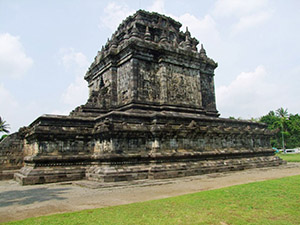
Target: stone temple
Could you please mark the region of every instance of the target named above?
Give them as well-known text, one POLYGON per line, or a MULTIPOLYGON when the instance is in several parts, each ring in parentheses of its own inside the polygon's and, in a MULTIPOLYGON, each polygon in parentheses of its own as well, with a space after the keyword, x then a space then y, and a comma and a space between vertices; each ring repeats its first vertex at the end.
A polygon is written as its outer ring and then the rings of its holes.
POLYGON ((214 71, 218 65, 215 61, 208 57, 202 45, 198 51, 199 41, 191 35, 187 28, 185 32, 180 31, 181 24, 169 17, 140 10, 120 23, 117 30, 98 53, 85 76, 89 89, 89 97, 86 104, 80 106, 71 112, 69 116, 45 115, 38 118, 28 126, 21 129, 0 143, 1 174, 9 178, 14 170, 14 178, 22 184, 36 184, 84 179, 103 182, 130 181, 140 179, 152 179, 171 178, 209 173, 279 165, 284 162, 274 155, 270 145, 271 132, 267 130, 265 124, 220 118, 216 106, 214 86, 214 71))

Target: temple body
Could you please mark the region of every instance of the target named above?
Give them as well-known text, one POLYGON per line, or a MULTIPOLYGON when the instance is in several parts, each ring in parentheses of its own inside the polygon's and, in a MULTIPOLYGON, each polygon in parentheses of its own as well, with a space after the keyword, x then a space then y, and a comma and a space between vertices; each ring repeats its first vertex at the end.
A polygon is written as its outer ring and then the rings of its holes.
POLYGON ((32 124, 18 131, 19 149, 24 158, 22 168, 14 176, 21 184, 34 184, 84 179, 105 182, 181 177, 207 173, 277 165, 284 163, 273 152, 270 146, 270 138, 272 134, 264 124, 220 118, 216 107, 214 85, 214 71, 218 64, 208 58, 202 44, 200 50, 197 49, 198 41, 192 37, 189 31, 184 32, 180 31, 181 24, 169 17, 140 10, 121 23, 117 30, 98 53, 85 76, 89 87, 89 97, 86 104, 78 107, 67 116, 44 115, 35 120, 32 124))

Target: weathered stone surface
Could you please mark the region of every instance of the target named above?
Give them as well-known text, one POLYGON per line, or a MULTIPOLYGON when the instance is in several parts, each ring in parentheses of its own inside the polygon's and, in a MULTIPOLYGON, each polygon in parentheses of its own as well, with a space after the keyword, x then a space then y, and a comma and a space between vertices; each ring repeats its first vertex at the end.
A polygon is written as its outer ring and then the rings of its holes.
POLYGON ((138 11, 135 15, 127 18, 98 53, 84 78, 89 82, 90 94, 87 104, 76 109, 71 115, 77 115, 84 116, 84 112, 90 112, 89 116, 99 116, 99 112, 108 112, 113 109, 128 106, 125 109, 146 107, 153 110, 173 110, 172 106, 177 107, 175 111, 184 110, 198 110, 198 113, 214 116, 218 116, 216 108, 213 78, 215 69, 218 65, 212 59, 208 58, 205 51, 202 46, 199 52, 197 50, 198 39, 192 38, 189 31, 183 32, 179 30, 181 24, 171 18, 159 14, 142 11, 138 11))
POLYGON ((155 13, 139 11, 124 20, 96 57, 85 76, 90 90, 88 99, 86 104, 78 107, 67 116, 55 116, 45 115, 38 118, 21 132, 22 136, 18 150, 24 157, 24 166, 14 177, 22 184, 32 184, 87 179, 102 182, 112 182, 128 180, 169 178, 202 174, 207 173, 278 165, 283 163, 272 151, 269 140, 272 134, 267 130, 265 125, 246 121, 239 121, 220 118, 216 107, 214 85, 214 69, 218 66, 212 59, 208 58, 202 44, 199 52, 197 48, 199 41, 192 37, 189 31, 183 32, 179 30, 181 24, 171 18, 155 13))
POLYGON ((3 140, 0 143, 0 180, 8 179, 12 179, 15 172, 17 172, 23 165, 23 160, 24 154, 22 150, 23 150, 23 141, 21 136, 20 133, 15 133, 8 136, 3 140))

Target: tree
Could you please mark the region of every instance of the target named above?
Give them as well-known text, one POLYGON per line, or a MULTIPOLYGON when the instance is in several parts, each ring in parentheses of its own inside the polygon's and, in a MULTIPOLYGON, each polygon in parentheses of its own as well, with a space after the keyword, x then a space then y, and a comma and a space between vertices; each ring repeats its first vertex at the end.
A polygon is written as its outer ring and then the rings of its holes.
POLYGON ((271 138, 271 144, 273 147, 280 148, 284 147, 285 148, 291 148, 300 147, 300 116, 297 114, 293 115, 288 113, 287 109, 280 108, 275 111, 271 111, 266 115, 261 117, 259 121, 264 123, 268 125, 268 129, 278 131, 276 135, 275 136, 271 138))
POLYGON ((276 110, 276 114, 280 119, 281 132, 282 138, 282 149, 285 149, 286 145, 285 146, 284 133, 284 127, 286 120, 286 119, 289 115, 287 109, 283 109, 282 107, 276 110))
POLYGON ((297 114, 293 115, 289 115, 288 121, 287 119, 286 122, 286 131, 284 132, 286 143, 288 148, 293 148, 300 147, 300 116, 297 114))
POLYGON ((282 107, 276 110, 276 114, 278 117, 285 118, 289 116, 288 111, 287 109, 283 109, 282 107))
MULTIPOLYGON (((276 114, 274 111, 270 111, 267 115, 261 117, 259 121, 263 123, 267 124, 269 130, 274 130, 279 131, 280 129, 280 119, 276 114)), ((280 141, 281 137, 279 133, 277 132, 275 136, 270 139, 270 140, 272 147, 280 148, 280 141)))
MULTIPOLYGON (((9 124, 7 124, 7 122, 0 117, 0 134, 1 132, 8 133, 9 133, 9 124)), ((0 139, 0 141, 6 137, 8 135, 3 135, 0 139)))

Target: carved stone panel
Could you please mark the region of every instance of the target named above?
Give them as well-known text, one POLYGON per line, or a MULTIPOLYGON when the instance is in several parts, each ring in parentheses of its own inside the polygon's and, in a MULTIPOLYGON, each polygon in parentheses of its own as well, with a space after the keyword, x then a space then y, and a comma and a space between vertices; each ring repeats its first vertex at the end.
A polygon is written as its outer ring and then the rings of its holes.
POLYGON ((215 111, 216 109, 215 95, 214 84, 213 76, 211 75, 205 74, 201 74, 201 78, 202 96, 203 98, 202 103, 204 108, 210 111, 215 111))
POLYGON ((201 96, 201 88, 199 75, 197 70, 189 69, 181 67, 175 66, 171 66, 168 68, 167 77, 167 92, 168 100, 169 104, 173 104, 186 105, 197 107, 201 107, 202 103, 201 96))
POLYGON ((153 63, 140 61, 139 65, 138 76, 138 99, 143 102, 159 102, 160 100, 160 79, 159 74, 156 73, 157 69, 158 66, 153 63))
POLYGON ((133 70, 132 61, 129 61, 118 67, 117 76, 117 97, 118 105, 123 105, 128 103, 132 101, 133 97, 133 92, 132 94, 133 88, 133 70))

